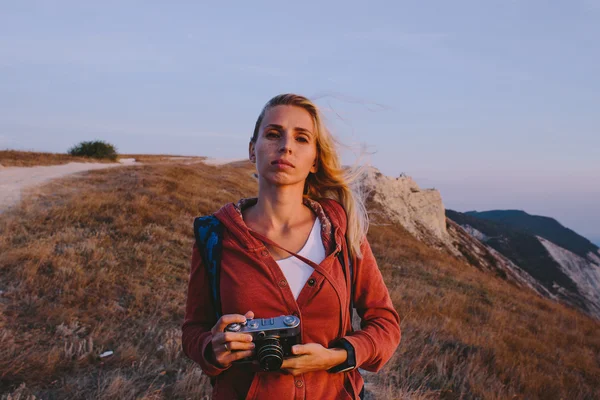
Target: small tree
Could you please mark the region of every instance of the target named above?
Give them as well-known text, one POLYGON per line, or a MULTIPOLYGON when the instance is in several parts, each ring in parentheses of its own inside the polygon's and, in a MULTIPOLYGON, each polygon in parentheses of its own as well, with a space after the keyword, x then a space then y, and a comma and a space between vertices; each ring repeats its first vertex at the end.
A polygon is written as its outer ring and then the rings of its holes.
POLYGON ((68 154, 75 156, 89 157, 101 159, 109 159, 115 161, 118 156, 116 149, 113 145, 100 140, 93 141, 86 141, 82 142, 68 150, 68 154))

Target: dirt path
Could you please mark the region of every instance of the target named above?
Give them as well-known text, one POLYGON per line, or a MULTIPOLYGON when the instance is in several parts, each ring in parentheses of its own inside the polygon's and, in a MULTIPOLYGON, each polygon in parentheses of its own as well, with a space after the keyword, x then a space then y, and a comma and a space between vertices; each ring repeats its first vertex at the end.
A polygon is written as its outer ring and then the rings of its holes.
POLYGON ((0 168, 0 213, 19 202, 23 190, 46 182, 57 178, 84 171, 138 164, 132 157, 131 159, 120 159, 118 163, 111 164, 101 163, 70 163, 61 165, 47 166, 23 167, 4 167, 0 168))

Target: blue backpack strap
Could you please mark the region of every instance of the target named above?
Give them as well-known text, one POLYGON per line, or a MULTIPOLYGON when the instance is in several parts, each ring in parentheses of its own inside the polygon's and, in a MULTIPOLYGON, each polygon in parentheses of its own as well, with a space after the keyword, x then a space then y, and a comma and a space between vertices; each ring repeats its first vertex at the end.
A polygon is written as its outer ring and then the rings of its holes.
POLYGON ((222 246, 223 225, 214 215, 210 215, 195 218, 194 223, 194 233, 197 245, 202 257, 202 260, 208 272, 211 297, 217 320, 222 316, 221 302, 220 297, 220 273, 222 246))

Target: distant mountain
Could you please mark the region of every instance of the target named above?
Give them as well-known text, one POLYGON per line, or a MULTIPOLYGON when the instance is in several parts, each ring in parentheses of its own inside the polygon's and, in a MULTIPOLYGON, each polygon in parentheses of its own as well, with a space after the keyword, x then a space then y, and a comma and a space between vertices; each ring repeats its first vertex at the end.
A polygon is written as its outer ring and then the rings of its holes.
POLYGON ((570 229, 565 227, 553 218, 542 216, 532 215, 520 210, 494 210, 482 212, 470 211, 464 214, 478 218, 498 222, 516 228, 534 235, 540 236, 582 257, 587 257, 590 252, 595 253, 598 251, 598 246, 570 229))
POLYGON ((482 212, 473 211, 462 213, 451 210, 446 210, 447 217, 458 224, 473 237, 506 257, 517 267, 526 272, 545 288, 550 294, 594 315, 600 316, 600 250, 595 244, 562 225, 552 218, 532 215, 520 210, 498 210, 482 212))

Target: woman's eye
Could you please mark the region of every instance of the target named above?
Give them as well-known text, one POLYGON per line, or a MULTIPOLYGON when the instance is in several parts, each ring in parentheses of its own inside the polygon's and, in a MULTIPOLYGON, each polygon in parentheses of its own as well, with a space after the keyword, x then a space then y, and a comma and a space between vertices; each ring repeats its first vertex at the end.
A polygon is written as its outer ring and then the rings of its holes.
POLYGON ((306 137, 302 136, 301 136, 297 138, 298 141, 306 143, 308 142, 308 139, 306 137))
POLYGON ((273 131, 266 133, 266 137, 277 137, 280 135, 277 132, 273 131))

